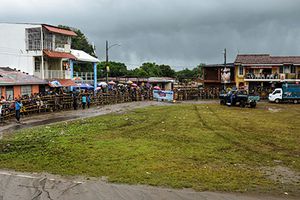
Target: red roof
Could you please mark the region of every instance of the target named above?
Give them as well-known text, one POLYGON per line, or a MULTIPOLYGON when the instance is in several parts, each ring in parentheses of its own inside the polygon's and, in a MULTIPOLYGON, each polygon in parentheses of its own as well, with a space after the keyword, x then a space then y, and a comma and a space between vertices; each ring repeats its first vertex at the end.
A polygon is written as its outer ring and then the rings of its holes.
POLYGON ((60 79, 58 80, 60 84, 64 87, 77 86, 77 85, 73 80, 69 79, 60 79))
POLYGON ((8 67, 0 67, 0 86, 5 85, 42 85, 47 83, 43 80, 33 76, 27 74, 19 71, 14 70, 8 67))
POLYGON ((44 28, 53 33, 55 33, 71 36, 77 36, 77 34, 73 31, 65 29, 52 26, 47 25, 43 25, 44 28))
POLYGON ((242 55, 237 55, 237 57, 235 61, 236 64, 272 64, 276 65, 289 64, 300 64, 300 56, 271 56, 268 54, 246 54, 242 55))
POLYGON ((76 57, 69 53, 62 52, 58 52, 46 50, 43 51, 45 55, 51 58, 67 58, 76 60, 76 57))

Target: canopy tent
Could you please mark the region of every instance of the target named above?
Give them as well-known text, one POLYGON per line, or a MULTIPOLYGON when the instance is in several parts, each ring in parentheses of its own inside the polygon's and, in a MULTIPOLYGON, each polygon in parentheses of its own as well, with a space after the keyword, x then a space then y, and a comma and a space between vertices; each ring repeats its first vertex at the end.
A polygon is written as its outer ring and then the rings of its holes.
POLYGON ((74 70, 74 66, 73 68, 74 62, 76 63, 84 62, 88 62, 93 64, 94 74, 93 73, 94 81, 94 85, 93 83, 95 90, 97 86, 97 63, 100 62, 99 59, 96 58, 83 51, 79 50, 77 50, 71 49, 71 54, 76 58, 73 62, 73 60, 70 61, 71 77, 72 78, 73 78, 74 70))
POLYGON ((76 61, 87 62, 95 63, 100 62, 99 59, 96 58, 81 50, 77 50, 71 49, 71 53, 75 58, 76 56, 76 61))

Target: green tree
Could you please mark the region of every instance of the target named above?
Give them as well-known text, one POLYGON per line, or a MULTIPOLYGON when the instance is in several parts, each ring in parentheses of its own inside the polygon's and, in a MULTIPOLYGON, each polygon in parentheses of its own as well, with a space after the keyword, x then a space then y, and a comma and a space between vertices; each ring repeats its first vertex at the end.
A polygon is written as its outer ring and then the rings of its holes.
POLYGON ((147 72, 149 78, 150 77, 160 77, 162 76, 162 72, 160 68, 157 64, 153 63, 143 63, 141 67, 140 68, 147 72))
MULTIPOLYGON (((114 77, 119 77, 126 76, 128 73, 127 66, 123 63, 110 61, 109 63, 108 61, 109 71, 109 76, 114 77)), ((99 77, 105 77, 106 75, 106 62, 100 62, 99 64, 98 62, 97 71, 99 73, 97 73, 99 77)))
POLYGON ((176 77, 181 83, 184 80, 189 80, 193 79, 195 75, 195 71, 193 70, 191 70, 187 68, 184 68, 186 69, 176 72, 176 77))
POLYGON ((200 63, 197 67, 192 70, 198 75, 195 77, 199 78, 203 78, 203 67, 206 65, 204 63, 200 63))
POLYGON ((159 65, 160 70, 161 72, 161 76, 164 77, 175 77, 176 75, 175 69, 174 71, 169 65, 159 65))

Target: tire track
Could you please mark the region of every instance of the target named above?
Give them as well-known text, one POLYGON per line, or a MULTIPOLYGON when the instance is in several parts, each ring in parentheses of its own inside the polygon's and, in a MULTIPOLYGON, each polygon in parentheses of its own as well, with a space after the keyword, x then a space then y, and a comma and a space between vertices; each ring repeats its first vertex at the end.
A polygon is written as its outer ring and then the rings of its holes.
MULTIPOLYGON (((239 128, 233 126, 226 121, 221 118, 214 110, 209 107, 208 106, 208 110, 213 113, 214 116, 225 125, 228 127, 229 127, 237 133, 248 139, 246 140, 250 140, 254 141, 253 138, 249 137, 249 132, 244 131, 243 129, 239 129, 239 128)), ((256 137, 255 140, 259 141, 261 144, 266 145, 272 148, 272 150, 276 150, 283 151, 288 155, 290 155, 290 153, 294 153, 299 154, 299 152, 292 152, 289 150, 283 147, 281 147, 270 141, 266 141, 260 138, 261 137, 256 137)))
POLYGON ((206 121, 204 120, 199 111, 198 107, 194 105, 194 109, 198 118, 199 118, 200 122, 203 126, 205 128, 213 132, 214 134, 228 142, 231 143, 236 146, 240 148, 248 151, 253 153, 266 155, 269 156, 271 155, 269 154, 267 154, 255 149, 253 146, 250 146, 245 143, 239 142, 241 141, 234 140, 234 138, 226 136, 225 135, 218 132, 212 127, 208 125, 206 121))

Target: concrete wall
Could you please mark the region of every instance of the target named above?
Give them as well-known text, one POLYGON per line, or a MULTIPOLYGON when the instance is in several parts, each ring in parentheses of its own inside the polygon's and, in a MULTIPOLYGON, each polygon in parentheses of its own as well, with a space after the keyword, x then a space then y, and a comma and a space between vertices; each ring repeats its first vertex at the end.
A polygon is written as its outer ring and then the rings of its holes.
POLYGON ((39 85, 32 85, 32 94, 35 94, 40 92, 39 89, 39 85))
POLYGON ((235 77, 236 87, 239 88, 239 85, 242 84, 246 85, 244 81, 245 69, 244 67, 244 75, 240 76, 239 73, 239 67, 237 66, 235 66, 235 77))
POLYGON ((21 97, 21 86, 14 86, 14 98, 18 98, 21 97))
MULTIPOLYGON (((14 97, 12 98, 19 98, 21 95, 21 86, 13 86, 14 97)), ((31 93, 33 94, 41 92, 39 90, 39 85, 32 85, 31 88, 31 93)), ((1 93, 1 97, 2 95, 5 99, 7 98, 6 91, 6 86, 0 86, 1 93)))
POLYGON ((7 67, 15 68, 22 71, 33 75, 34 67, 34 60, 33 56, 41 56, 43 52, 39 51, 26 51, 26 41, 25 28, 32 28, 41 27, 41 25, 20 24, 16 24, 0 23, 0 67, 7 67))

